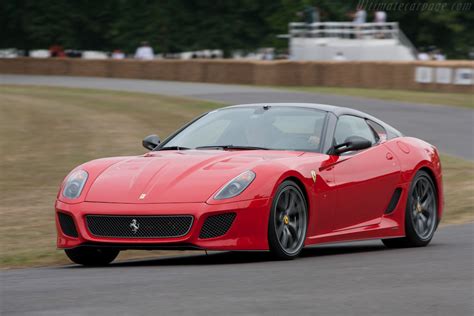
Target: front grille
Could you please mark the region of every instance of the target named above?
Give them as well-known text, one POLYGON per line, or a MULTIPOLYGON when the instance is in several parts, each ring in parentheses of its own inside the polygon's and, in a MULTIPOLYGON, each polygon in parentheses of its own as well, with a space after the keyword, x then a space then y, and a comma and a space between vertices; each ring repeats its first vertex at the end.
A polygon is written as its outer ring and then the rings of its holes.
POLYGON ((78 237, 78 233, 73 219, 72 216, 59 212, 57 213, 61 229, 64 234, 68 236, 77 238, 78 237))
POLYGON ((236 216, 236 213, 223 213, 225 214, 213 215, 208 217, 202 227, 200 233, 199 238, 203 239, 212 238, 218 237, 224 235, 230 228, 236 216))
POLYGON ((95 215, 87 215, 86 218, 88 228, 91 233, 96 236, 103 237, 134 238, 167 238, 185 236, 189 231, 193 222, 193 217, 189 215, 171 216, 117 216, 95 215))

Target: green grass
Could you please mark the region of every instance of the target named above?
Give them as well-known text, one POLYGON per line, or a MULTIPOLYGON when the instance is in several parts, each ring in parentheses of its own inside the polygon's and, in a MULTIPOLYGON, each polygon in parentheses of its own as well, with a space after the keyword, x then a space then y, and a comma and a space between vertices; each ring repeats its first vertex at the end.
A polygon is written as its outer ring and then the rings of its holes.
MULTIPOLYGON (((122 155, 136 155, 146 152, 141 146, 142 137, 154 133, 163 137, 169 134, 178 127, 201 113, 220 106, 214 103, 146 94, 80 89, 15 86, 0 86, 0 213, 2 221, 0 228, 0 267, 18 267, 68 263, 63 253, 55 248, 54 203, 59 184, 67 173, 77 165, 94 158, 122 155)), ((459 223, 473 220, 473 193, 474 163, 443 155, 446 203, 445 223, 459 223)), ((128 251, 119 256, 123 258, 150 256, 149 252, 134 252, 128 251)), ((152 252, 152 256, 168 254, 170 252, 152 252)))
MULTIPOLYGON (((1 266, 6 267, 28 266, 67 262, 63 253, 55 249, 54 202, 59 185, 66 174, 77 165, 95 158, 124 155, 137 155, 147 151, 140 144, 144 136, 155 133, 163 137, 169 134, 178 127, 200 114, 219 105, 207 102, 145 94, 76 89, 33 87, 0 86, 0 212, 2 220, 0 227, 0 250, 1 266)), ((137 253, 126 252, 122 258, 129 257, 137 253)))
POLYGON ((331 87, 278 87, 279 89, 290 90, 314 93, 329 94, 351 96, 387 100, 415 103, 442 105, 447 105, 466 108, 474 109, 474 99, 473 94, 459 93, 426 92, 402 90, 376 89, 349 88, 331 87))

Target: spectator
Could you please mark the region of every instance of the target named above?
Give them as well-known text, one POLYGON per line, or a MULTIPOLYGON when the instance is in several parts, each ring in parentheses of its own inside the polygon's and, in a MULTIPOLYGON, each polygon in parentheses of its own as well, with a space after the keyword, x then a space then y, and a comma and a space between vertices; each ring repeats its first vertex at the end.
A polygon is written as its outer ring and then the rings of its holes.
POLYGON ((119 49, 117 49, 112 52, 112 59, 123 59, 125 58, 125 54, 119 49))
POLYGON ((354 15, 353 23, 357 24, 361 24, 366 23, 367 14, 363 7, 361 6, 360 5, 357 9, 357 10, 354 15))
POLYGON ((305 5, 302 11, 298 11, 296 14, 299 18, 300 19, 306 23, 310 24, 312 23, 316 23, 321 21, 320 14, 320 10, 318 7, 310 5, 305 5))
POLYGON ((471 48, 471 49, 468 54, 468 58, 472 60, 474 59, 474 48, 471 48))
POLYGON ((362 6, 358 6, 357 9, 357 10, 354 14, 353 23, 356 24, 355 29, 357 39, 362 37, 360 33, 360 32, 362 29, 361 25, 359 24, 363 24, 366 23, 367 13, 362 6))
POLYGON ((319 8, 314 6, 306 6, 303 11, 305 18, 305 22, 310 24, 320 22, 320 17, 319 8))
POLYGON ((54 58, 55 57, 66 57, 66 55, 62 46, 58 45, 54 45, 49 48, 50 56, 54 58))
POLYGON ((341 51, 340 51, 335 54, 337 55, 334 55, 333 60, 336 61, 347 61, 347 59, 341 51))
POLYGON ((430 58, 429 54, 423 51, 420 51, 417 56, 417 59, 423 61, 430 60, 430 58))
POLYGON ((154 59, 154 53, 152 48, 150 47, 148 42, 144 41, 145 42, 142 42, 140 47, 138 47, 136 51, 135 56, 136 59, 145 60, 150 60, 154 59))
POLYGON ((446 56, 443 54, 442 54, 441 50, 437 49, 433 52, 432 58, 434 59, 432 60, 442 61, 446 60, 446 56))
POLYGON ((274 55, 272 49, 265 49, 263 54, 262 57, 263 60, 272 60, 274 59, 274 55))
POLYGON ((387 15, 385 11, 376 11, 374 14, 374 22, 377 23, 386 23, 387 19, 387 15))
MULTIPOLYGON (((387 19, 387 15, 385 11, 376 11, 374 14, 374 22, 377 23, 386 23, 387 19)), ((377 26, 375 27, 378 31, 376 34, 376 38, 384 38, 385 36, 385 32, 384 34, 385 27, 383 25, 377 26)))
POLYGON ((83 53, 81 51, 77 50, 68 50, 64 51, 66 56, 66 57, 73 58, 82 58, 83 53))

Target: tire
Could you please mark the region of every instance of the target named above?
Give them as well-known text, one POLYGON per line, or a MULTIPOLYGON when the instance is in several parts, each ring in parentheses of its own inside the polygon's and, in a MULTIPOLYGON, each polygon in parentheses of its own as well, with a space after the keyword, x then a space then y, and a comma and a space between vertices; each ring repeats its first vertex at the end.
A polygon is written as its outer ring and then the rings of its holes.
POLYGON ((103 266, 107 265, 113 261, 118 255, 120 251, 116 249, 110 248, 81 247, 70 249, 65 249, 65 252, 69 259, 74 263, 86 266, 103 266))
POLYGON ((423 247, 429 244, 439 223, 438 214, 438 204, 436 187, 428 173, 420 169, 415 176, 410 186, 405 213, 405 237, 401 238, 385 239, 382 240, 385 246, 392 248, 415 247, 423 247))
POLYGON ((288 260, 296 258, 304 247, 307 229, 307 202, 300 188, 292 181, 286 179, 278 188, 272 203, 269 219, 268 230, 268 239, 270 251, 275 258, 281 260, 288 260))

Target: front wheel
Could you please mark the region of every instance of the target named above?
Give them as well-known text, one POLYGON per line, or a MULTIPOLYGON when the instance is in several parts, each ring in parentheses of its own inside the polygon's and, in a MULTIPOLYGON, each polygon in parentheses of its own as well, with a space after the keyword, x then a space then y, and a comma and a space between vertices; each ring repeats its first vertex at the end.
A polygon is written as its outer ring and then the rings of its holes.
POLYGON ((432 238, 438 224, 438 209, 436 188, 430 176, 424 171, 418 171, 412 182, 407 200, 405 219, 405 228, 406 236, 402 238, 386 239, 382 240, 385 245, 390 248, 403 247, 420 247, 428 245, 432 238))
POLYGON ((120 251, 116 249, 110 248, 83 247, 82 247, 70 249, 65 249, 65 253, 72 262, 86 266, 103 266, 108 264, 112 262, 118 255, 120 251))
POLYGON ((268 238, 270 250, 276 258, 285 260, 292 259, 298 256, 304 246, 307 228, 307 204, 304 196, 300 188, 292 181, 286 180, 279 186, 274 198, 272 204, 268 228, 268 238))

